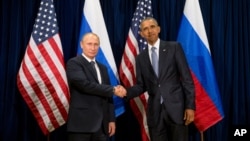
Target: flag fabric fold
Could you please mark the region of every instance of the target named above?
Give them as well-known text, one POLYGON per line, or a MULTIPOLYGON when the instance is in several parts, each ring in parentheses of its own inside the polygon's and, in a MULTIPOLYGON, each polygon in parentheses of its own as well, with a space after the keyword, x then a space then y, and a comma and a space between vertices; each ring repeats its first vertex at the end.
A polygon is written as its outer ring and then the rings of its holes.
POLYGON ((26 51, 17 75, 17 85, 20 92, 25 101, 35 117, 43 133, 46 135, 53 131, 57 128, 66 123, 68 113, 69 103, 69 97, 70 97, 66 75, 65 68, 64 60, 61 42, 58 31, 59 31, 57 24, 55 9, 52 0, 41 0, 40 6, 30 39, 26 49, 26 51))
MULTIPOLYGON (((79 42, 78 47, 77 54, 81 54, 82 52, 80 45, 80 42, 82 37, 85 33, 92 32, 98 35, 100 39, 100 47, 98 53, 96 57, 96 60, 100 62, 106 66, 108 70, 109 77, 111 82, 111 85, 115 86, 119 84, 119 78, 114 58, 111 46, 109 40, 108 34, 104 20, 99 0, 85 0, 83 11, 81 27, 79 37, 79 42)), ((124 104, 122 99, 116 96, 113 96, 114 103, 115 107, 115 113, 116 117, 117 117, 125 112, 124 104)))
MULTIPOLYGON (((126 43, 119 70, 120 78, 123 83, 124 86, 128 87, 133 86, 136 82, 135 59, 136 57, 139 53, 141 51, 147 47, 147 43, 139 34, 139 27, 140 23, 144 18, 153 16, 152 11, 151 0, 139 0, 137 4, 137 7, 134 13, 126 42, 126 43)), ((134 98, 130 101, 130 105, 138 121, 140 126, 141 134, 142 141, 148 141, 150 140, 146 117, 147 100, 148 96, 146 92, 138 97, 134 98)))
POLYGON ((184 13, 181 22, 177 39, 181 44, 184 50, 191 72, 193 80, 194 80, 196 97, 196 105, 195 118, 194 122, 196 126, 199 131, 204 131, 218 122, 223 119, 224 115, 220 97, 220 93, 218 88, 213 66, 210 49, 209 46, 206 34, 203 20, 202 15, 200 8, 199 1, 197 0, 186 0, 184 9, 184 13))

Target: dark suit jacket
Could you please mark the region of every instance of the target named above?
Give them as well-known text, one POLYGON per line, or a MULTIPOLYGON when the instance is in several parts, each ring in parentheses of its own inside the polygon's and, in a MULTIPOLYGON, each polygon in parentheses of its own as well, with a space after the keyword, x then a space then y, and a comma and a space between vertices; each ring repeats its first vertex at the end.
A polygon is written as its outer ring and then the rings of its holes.
POLYGON ((115 121, 115 117, 114 110, 112 95, 113 95, 113 88, 110 84, 110 82, 107 70, 105 66, 97 62, 97 64, 100 70, 102 81, 102 85, 98 84, 98 80, 93 73, 93 69, 90 63, 81 55, 73 58, 68 61, 66 69, 67 77, 69 84, 71 97, 70 98, 69 114, 67 124, 67 132, 95 132, 100 129, 101 125, 104 125, 106 134, 108 131, 108 123, 111 121, 115 121))
POLYGON ((148 92, 149 96, 148 100, 147 119, 148 125, 152 127, 157 124, 157 121, 159 117, 160 109, 160 96, 162 95, 164 102, 165 107, 167 115, 174 123, 179 124, 184 124, 183 118, 185 108, 195 109, 195 101, 194 86, 192 78, 185 57, 184 53, 179 43, 175 42, 168 42, 160 40, 159 57, 159 77, 157 77, 154 71, 150 61, 148 49, 146 49, 139 54, 136 58, 136 79, 137 81, 135 85, 127 90, 127 99, 129 99, 139 95, 146 91, 148 92))

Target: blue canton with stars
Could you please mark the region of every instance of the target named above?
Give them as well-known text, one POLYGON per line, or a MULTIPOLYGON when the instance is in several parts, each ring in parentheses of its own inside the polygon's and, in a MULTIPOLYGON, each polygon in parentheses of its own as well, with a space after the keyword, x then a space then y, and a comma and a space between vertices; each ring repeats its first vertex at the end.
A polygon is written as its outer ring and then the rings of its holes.
POLYGON ((140 36, 139 31, 140 31, 139 27, 142 20, 147 17, 153 17, 151 4, 151 0, 140 0, 137 5, 138 5, 133 17, 131 27, 132 31, 138 42, 139 50, 140 51, 145 50, 143 49, 147 48, 147 42, 140 36))
POLYGON ((53 1, 51 0, 42 0, 37 17, 34 25, 32 34, 33 38, 37 45, 44 41, 56 34, 58 33, 58 28, 57 23, 55 10, 53 5, 53 1))

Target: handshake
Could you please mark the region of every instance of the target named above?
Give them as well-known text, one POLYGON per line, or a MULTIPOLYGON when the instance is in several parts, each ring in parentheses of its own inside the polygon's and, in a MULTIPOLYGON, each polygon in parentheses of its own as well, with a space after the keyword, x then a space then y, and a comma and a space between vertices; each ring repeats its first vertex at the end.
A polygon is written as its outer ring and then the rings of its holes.
POLYGON ((127 94, 127 92, 125 88, 121 85, 116 85, 118 86, 115 86, 113 91, 115 95, 121 98, 125 97, 127 94))

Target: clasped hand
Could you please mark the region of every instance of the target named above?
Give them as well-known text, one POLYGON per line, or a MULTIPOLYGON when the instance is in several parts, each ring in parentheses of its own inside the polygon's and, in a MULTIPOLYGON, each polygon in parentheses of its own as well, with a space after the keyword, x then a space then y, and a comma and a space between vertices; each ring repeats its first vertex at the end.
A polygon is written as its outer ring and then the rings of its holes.
POLYGON ((122 98, 126 96, 127 95, 127 91, 126 90, 123 86, 119 85, 118 85, 114 87, 114 94, 119 97, 122 98))

